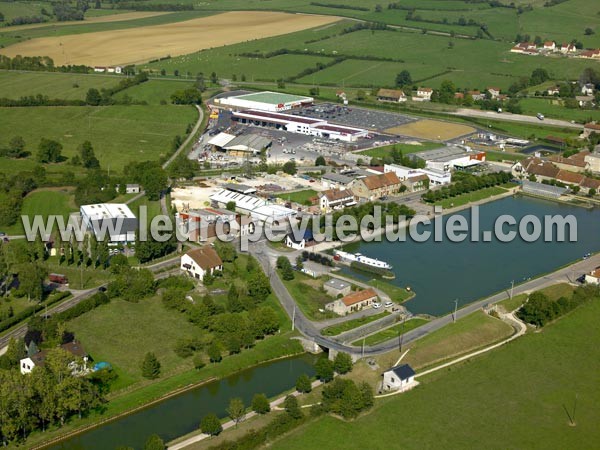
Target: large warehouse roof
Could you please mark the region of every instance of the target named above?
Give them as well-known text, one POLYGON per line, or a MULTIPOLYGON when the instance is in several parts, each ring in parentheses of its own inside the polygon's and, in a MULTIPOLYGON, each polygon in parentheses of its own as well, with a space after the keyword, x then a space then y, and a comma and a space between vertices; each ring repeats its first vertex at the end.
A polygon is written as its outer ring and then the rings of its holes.
POLYGON ((314 98, 308 97, 295 95, 282 93, 267 91, 260 92, 241 95, 234 98, 276 105, 281 104, 297 102, 313 102, 314 98))
POLYGON ((259 152, 263 149, 271 145, 272 141, 265 137, 259 135, 253 134, 244 135, 238 136, 233 139, 223 146, 226 150, 233 150, 250 151, 259 152))

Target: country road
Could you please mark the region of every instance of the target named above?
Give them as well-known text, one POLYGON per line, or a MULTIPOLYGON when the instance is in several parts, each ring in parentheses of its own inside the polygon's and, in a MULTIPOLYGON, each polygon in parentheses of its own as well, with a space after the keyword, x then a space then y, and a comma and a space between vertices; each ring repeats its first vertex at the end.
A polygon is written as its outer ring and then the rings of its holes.
POLYGON ((583 131, 583 125, 563 120, 546 118, 543 121, 534 116, 515 114, 504 112, 500 113, 492 111, 487 111, 468 109, 462 108, 453 113, 449 113, 450 115, 467 117, 480 118, 494 120, 500 120, 517 122, 535 124, 541 126, 553 126, 576 129, 583 131))

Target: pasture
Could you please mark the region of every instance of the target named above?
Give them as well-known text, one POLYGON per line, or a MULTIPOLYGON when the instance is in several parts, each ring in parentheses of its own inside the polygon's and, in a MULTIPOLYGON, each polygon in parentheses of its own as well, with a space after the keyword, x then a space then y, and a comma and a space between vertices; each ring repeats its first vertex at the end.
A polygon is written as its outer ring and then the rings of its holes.
MULTIPOLYGON (((145 160, 156 160, 170 152, 174 135, 184 135, 187 125, 197 120, 196 108, 185 106, 161 105, 133 106, 77 107, 0 108, 0 136, 4 136, 3 143, 18 135, 25 137, 26 150, 32 153, 31 159, 15 160, 14 164, 22 164, 25 170, 30 170, 41 137, 56 140, 63 145, 62 155, 72 158, 77 152, 77 147, 85 140, 91 141, 96 155, 104 169, 110 168, 111 173, 119 173, 127 162, 145 160)), ((74 171, 78 168, 66 163, 46 165, 48 170, 52 171, 59 167, 74 171)), ((1 171, 14 172, 11 159, 9 165, 2 164, 1 171)))
POLYGON ((424 119, 395 127, 385 130, 389 133, 417 138, 433 140, 448 140, 453 139, 475 132, 475 128, 468 126, 455 123, 434 120, 428 119, 424 119))
POLYGON ((85 39, 75 35, 67 35, 59 37, 42 37, 18 43, 4 49, 3 54, 12 57, 19 55, 46 55, 51 57, 57 65, 71 64, 100 65, 112 65, 130 63, 139 63, 170 55, 175 56, 191 53, 206 48, 217 47, 251 39, 257 39, 324 25, 337 21, 335 17, 294 15, 272 12, 229 12, 206 18, 198 18, 181 22, 150 26, 93 33, 87 33, 85 39))
POLYGON ((89 88, 95 88, 99 89, 113 87, 119 82, 121 78, 117 76, 110 76, 64 73, 56 72, 28 72, 0 71, 0 98, 7 98, 16 99, 22 96, 36 95, 41 94, 53 98, 72 100, 84 100, 89 88))
POLYGON ((528 334, 507 345, 457 366, 438 372, 420 380, 422 385, 407 393, 378 401, 373 411, 349 423, 328 415, 296 430, 273 445, 273 449, 325 448, 333 441, 337 447, 346 449, 386 448, 391 441, 397 448, 498 448, 595 448, 600 438, 600 411, 596 406, 600 400, 597 375, 600 370, 600 349, 597 344, 600 337, 596 318, 600 312, 600 302, 590 302, 537 333, 528 334), (570 423, 568 414, 575 415, 574 424, 570 423))
POLYGON ((558 99, 547 99, 525 98, 520 101, 520 104, 523 110, 523 114, 534 115, 541 113, 548 118, 567 120, 574 120, 582 123, 600 120, 600 110, 589 110, 578 108, 567 108, 562 105, 562 100, 558 99))

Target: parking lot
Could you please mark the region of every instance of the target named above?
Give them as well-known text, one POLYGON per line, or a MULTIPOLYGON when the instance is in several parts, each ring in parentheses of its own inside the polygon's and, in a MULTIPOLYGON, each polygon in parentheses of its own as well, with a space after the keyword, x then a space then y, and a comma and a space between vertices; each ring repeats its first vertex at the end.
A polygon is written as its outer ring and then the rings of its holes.
POLYGON ((415 121, 417 119, 400 114, 353 107, 331 103, 324 103, 295 110, 291 113, 293 114, 327 120, 333 123, 367 129, 382 132, 387 129, 415 121))

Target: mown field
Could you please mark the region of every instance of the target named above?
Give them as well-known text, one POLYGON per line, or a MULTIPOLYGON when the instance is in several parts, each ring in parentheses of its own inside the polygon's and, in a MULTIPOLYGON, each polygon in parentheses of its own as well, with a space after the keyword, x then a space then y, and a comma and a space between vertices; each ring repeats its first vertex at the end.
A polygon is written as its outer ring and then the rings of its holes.
MULTIPOLYGON (((4 108, 0 108, 0 133, 2 146, 15 135, 24 136, 27 151, 33 153, 30 158, 22 160, 1 160, 1 171, 30 170, 35 164, 34 158, 41 138, 54 139, 63 145, 63 156, 72 157, 77 153, 77 148, 84 140, 92 141, 96 156, 104 169, 109 167, 112 173, 119 173, 128 162, 144 160, 156 160, 170 152, 174 135, 184 135, 188 124, 197 121, 197 113, 194 108, 187 106, 159 105, 143 106, 68 107, 4 108)), ((48 165, 48 169, 52 171, 58 169, 76 171, 77 168, 66 163, 48 165)))
POLYGON ((600 110, 588 110, 577 108, 570 109, 566 108, 560 104, 560 100, 527 98, 521 100, 520 103, 524 114, 533 115, 541 113, 548 118, 568 120, 575 120, 581 122, 588 122, 596 120, 600 120, 600 110))
POLYGON ((600 334, 596 319, 600 311, 600 302, 591 302, 537 333, 527 334, 514 342, 455 367, 435 373, 421 380, 421 386, 407 393, 379 401, 372 412, 352 422, 345 422, 329 416, 319 419, 296 431, 274 444, 272 448, 289 450, 311 448, 326 448, 334 441, 339 448, 355 449, 370 448, 387 448, 390 441, 398 448, 484 448, 495 449, 518 448, 595 448, 600 439, 600 411, 596 406, 600 400, 600 391, 597 387, 597 375, 600 370, 600 349, 597 344, 600 334), (571 426, 568 414, 574 415, 575 426, 571 426))

